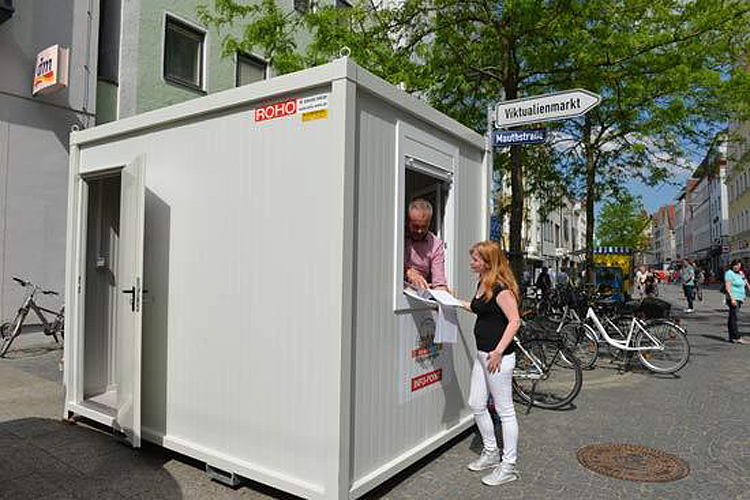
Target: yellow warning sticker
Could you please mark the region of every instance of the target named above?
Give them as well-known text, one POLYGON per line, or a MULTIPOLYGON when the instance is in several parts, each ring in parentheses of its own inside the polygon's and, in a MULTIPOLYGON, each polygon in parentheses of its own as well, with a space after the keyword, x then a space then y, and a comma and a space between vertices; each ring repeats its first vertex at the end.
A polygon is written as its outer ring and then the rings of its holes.
POLYGON ((302 117, 302 121, 305 122, 322 119, 327 119, 327 109, 322 109, 314 111, 303 113, 302 117))

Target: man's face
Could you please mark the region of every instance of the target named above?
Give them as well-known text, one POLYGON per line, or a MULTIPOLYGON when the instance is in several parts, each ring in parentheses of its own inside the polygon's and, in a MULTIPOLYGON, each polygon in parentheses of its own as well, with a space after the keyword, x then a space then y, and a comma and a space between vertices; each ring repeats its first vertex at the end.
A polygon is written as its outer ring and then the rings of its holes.
POLYGON ((431 218, 427 213, 421 210, 413 210, 409 212, 409 217, 408 228, 412 239, 417 240, 423 240, 426 236, 429 230, 431 218))

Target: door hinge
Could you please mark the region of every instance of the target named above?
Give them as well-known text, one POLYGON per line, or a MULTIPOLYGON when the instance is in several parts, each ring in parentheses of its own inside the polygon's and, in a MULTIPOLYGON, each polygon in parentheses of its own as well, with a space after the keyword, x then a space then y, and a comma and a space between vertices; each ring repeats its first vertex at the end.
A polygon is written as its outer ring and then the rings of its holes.
POLYGON ((79 294, 81 293, 82 285, 81 286, 82 280, 80 274, 77 279, 77 293, 79 294))

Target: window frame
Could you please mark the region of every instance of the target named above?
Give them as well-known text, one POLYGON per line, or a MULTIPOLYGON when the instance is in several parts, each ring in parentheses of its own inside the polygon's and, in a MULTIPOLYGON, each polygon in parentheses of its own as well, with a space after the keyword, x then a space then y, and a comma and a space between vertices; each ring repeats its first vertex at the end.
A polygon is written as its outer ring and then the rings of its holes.
POLYGON ((206 93, 207 83, 207 65, 208 55, 207 30, 192 22, 182 17, 169 12, 165 12, 163 21, 161 61, 162 69, 161 75, 163 80, 169 84, 199 92, 206 93), (198 73, 200 80, 199 85, 168 74, 167 67, 167 31, 170 27, 170 23, 187 32, 201 36, 200 53, 200 67, 198 73))
POLYGON ((258 80, 261 81, 269 79, 269 63, 260 57, 240 51, 235 51, 235 87, 238 87, 250 84, 249 83, 240 85, 239 81, 240 73, 240 64, 243 59, 259 65, 263 65, 264 69, 264 73, 263 80, 258 80))
POLYGON ((303 15, 309 12, 312 12, 312 8, 313 4, 312 0, 304 0, 306 4, 306 6, 304 10, 298 8, 298 1, 300 0, 294 0, 293 3, 293 10, 298 13, 303 15))
POLYGON ((437 184, 441 185, 447 184, 447 188, 440 193, 441 198, 445 196, 442 217, 442 229, 445 254, 445 274, 449 286, 455 286, 456 281, 455 262, 455 223, 457 202, 458 182, 455 169, 459 162, 459 147, 435 137, 399 119, 396 124, 395 172, 394 237, 393 260, 394 264, 393 285, 393 312, 420 310, 434 308, 428 304, 417 306, 409 301, 404 294, 404 253, 407 203, 406 202, 406 173, 407 169, 435 178, 437 184))

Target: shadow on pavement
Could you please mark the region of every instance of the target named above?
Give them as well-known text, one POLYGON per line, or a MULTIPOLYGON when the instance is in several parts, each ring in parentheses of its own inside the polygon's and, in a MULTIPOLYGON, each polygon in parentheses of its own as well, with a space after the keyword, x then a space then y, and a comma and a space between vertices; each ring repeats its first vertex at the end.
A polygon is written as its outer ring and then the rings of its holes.
POLYGON ((25 418, 0 423, 0 482, 2 486, 0 498, 69 499, 81 498, 116 499, 130 498, 141 495, 146 498, 182 499, 182 494, 178 484, 162 465, 172 457, 160 455, 150 450, 135 450, 124 445, 111 435, 93 428, 69 424, 57 420, 40 418, 25 418))
POLYGON ((720 342, 727 344, 729 343, 727 339, 727 338, 716 335, 705 334, 701 334, 698 336, 708 339, 720 342))

